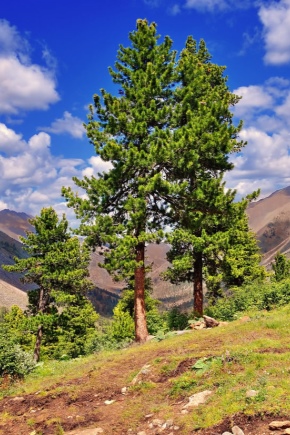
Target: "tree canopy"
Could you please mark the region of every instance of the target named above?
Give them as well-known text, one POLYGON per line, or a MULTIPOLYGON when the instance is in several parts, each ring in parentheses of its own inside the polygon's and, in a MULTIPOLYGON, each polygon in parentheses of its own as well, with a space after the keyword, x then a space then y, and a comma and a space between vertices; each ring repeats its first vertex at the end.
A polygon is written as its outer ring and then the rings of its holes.
POLYGON ((14 258, 16 264, 2 267, 11 272, 19 272, 23 273, 23 281, 27 283, 32 283, 36 285, 36 289, 29 292, 29 309, 32 315, 37 316, 39 322, 34 353, 34 358, 38 361, 40 353, 40 348, 43 332, 43 327, 46 315, 56 313, 58 306, 75 305, 78 298, 82 299, 86 291, 92 288, 92 284, 88 279, 88 274, 89 252, 86 246, 81 244, 77 237, 72 237, 68 231, 68 222, 64 215, 60 220, 54 209, 50 207, 42 209, 39 215, 29 221, 35 227, 35 232, 27 232, 27 238, 21 237, 25 249, 30 256, 27 258, 14 258))
POLYGON ((81 222, 79 233, 87 237, 87 242, 93 247, 106 245, 110 248, 105 254, 104 267, 118 279, 131 279, 134 275, 134 308, 136 341, 145 341, 148 334, 145 315, 145 249, 147 243, 164 240, 164 230, 172 228, 168 239, 173 245, 168 257, 173 263, 172 272, 178 280, 189 279, 194 281, 194 308, 198 313, 202 313, 203 302, 202 281, 206 264, 220 245, 221 234, 233 226, 233 221, 238 218, 237 209, 234 205, 235 192, 225 189, 223 175, 234 167, 229 158, 231 153, 238 152, 246 144, 237 139, 243 123, 234 124, 231 109, 239 101, 239 97, 230 92, 224 72, 225 67, 214 64, 203 40, 198 45, 192 37, 188 37, 185 47, 176 62, 176 53, 172 49, 172 41, 167 36, 160 44, 155 22, 150 24, 145 20, 137 20, 137 29, 129 34, 130 47, 119 46, 115 68, 109 68, 109 72, 118 89, 118 94, 114 95, 101 88, 100 95, 94 95, 94 105, 91 105, 86 127, 87 135, 97 154, 103 161, 110 162, 111 170, 83 179, 74 178, 76 185, 84 191, 86 195, 79 195, 70 188, 63 188, 63 194, 81 222))

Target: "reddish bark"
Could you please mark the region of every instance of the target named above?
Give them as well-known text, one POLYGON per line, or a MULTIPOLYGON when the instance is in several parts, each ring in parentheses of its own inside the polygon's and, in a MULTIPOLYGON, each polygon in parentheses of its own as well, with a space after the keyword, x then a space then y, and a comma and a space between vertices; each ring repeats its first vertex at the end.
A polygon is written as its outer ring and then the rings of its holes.
POLYGON ((136 342, 142 343, 146 341, 148 336, 147 324, 146 320, 145 301, 145 267, 144 263, 145 259, 145 243, 138 243, 135 250, 136 256, 136 260, 138 263, 141 262, 141 265, 135 269, 135 286, 134 307, 135 329, 135 338, 136 342))
POLYGON ((193 294, 194 302, 194 311, 195 315, 199 317, 203 316, 203 283, 202 281, 203 277, 202 268, 203 270, 202 253, 196 253, 195 257, 194 268, 194 279, 193 277, 194 285, 194 296, 193 294))
MULTIPOLYGON (((39 324, 36 336, 36 341, 34 349, 34 361, 38 362, 40 357, 40 349, 42 340, 43 332, 43 324, 39 324)), ((43 313, 46 311, 48 300, 48 295, 42 287, 39 292, 38 307, 38 313, 43 313)))

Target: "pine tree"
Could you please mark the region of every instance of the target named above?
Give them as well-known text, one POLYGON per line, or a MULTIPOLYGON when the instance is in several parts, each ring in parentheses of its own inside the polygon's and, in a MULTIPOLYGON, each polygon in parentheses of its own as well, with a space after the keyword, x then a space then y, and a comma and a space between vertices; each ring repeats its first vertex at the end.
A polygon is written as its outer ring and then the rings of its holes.
POLYGON ((167 258, 174 264, 165 276, 174 282, 191 281, 194 287, 194 311, 200 317, 203 313, 203 281, 206 266, 214 265, 212 259, 226 231, 233 226, 233 220, 237 219, 234 203, 235 191, 225 190, 223 175, 234 167, 229 160, 229 154, 240 150, 245 144, 238 140, 238 134, 242 127, 241 121, 236 127, 233 123, 233 115, 229 108, 238 103, 239 97, 230 92, 224 74, 225 67, 214 64, 203 40, 198 44, 189 36, 177 66, 181 85, 176 88, 175 97, 173 152, 179 158, 171 159, 174 164, 171 170, 172 181, 177 184, 176 193, 171 202, 171 216, 174 229, 167 239, 172 245, 167 258))
POLYGON ((27 237, 20 238, 29 257, 20 259, 15 257, 15 265, 1 266, 11 272, 20 272, 24 274, 23 278, 23 282, 36 284, 37 288, 29 292, 29 307, 31 314, 39 317, 39 323, 37 331, 34 353, 34 359, 38 362, 40 354, 40 349, 43 333, 43 323, 45 316, 57 312, 57 304, 64 305, 69 301, 69 295, 85 295, 86 291, 92 288, 92 284, 87 278, 88 274, 89 252, 85 246, 81 245, 77 237, 71 237, 68 231, 68 222, 64 215, 60 220, 53 208, 45 208, 41 210, 40 216, 30 219, 30 224, 35 227, 35 232, 27 232, 27 237))
POLYGON ((272 268, 274 272, 274 279, 278 282, 290 276, 290 262, 285 255, 279 252, 278 251, 274 259, 274 263, 272 263, 272 268))
POLYGON ((87 135, 101 159, 112 163, 112 168, 109 172, 81 180, 74 178, 75 184, 86 191, 87 199, 80 198, 69 188, 62 189, 69 206, 74 208, 77 216, 83 220, 79 232, 86 236, 88 243, 92 246, 109 245, 110 251, 105 254, 105 268, 117 278, 130 278, 133 271, 135 300, 134 305, 135 327, 135 337, 137 342, 144 342, 148 335, 146 323, 144 296, 145 274, 145 249, 146 243, 159 240, 166 206, 164 199, 168 192, 169 187, 165 179, 168 149, 172 135, 170 122, 172 109, 174 77, 175 53, 171 50, 172 42, 167 36, 159 45, 155 22, 150 24, 145 20, 137 20, 137 29, 128 35, 132 45, 128 47, 120 46, 114 68, 109 69, 113 82, 119 86, 119 95, 115 96, 101 89, 101 95, 94 95, 95 120, 92 106, 86 129, 87 135))

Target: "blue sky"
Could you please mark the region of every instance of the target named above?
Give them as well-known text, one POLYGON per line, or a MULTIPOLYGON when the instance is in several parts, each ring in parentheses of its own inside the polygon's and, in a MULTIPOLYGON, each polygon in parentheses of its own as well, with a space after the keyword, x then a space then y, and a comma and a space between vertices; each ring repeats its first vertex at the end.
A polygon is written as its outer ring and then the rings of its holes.
POLYGON ((135 29, 137 18, 146 18, 157 23, 160 36, 169 35, 173 40, 173 47, 180 53, 188 35, 205 40, 215 63, 227 66, 228 83, 231 90, 244 97, 235 108, 236 117, 245 121, 240 137, 249 142, 241 155, 231 156, 236 168, 227 175, 227 185, 238 190, 240 196, 262 188, 262 197, 290 184, 290 0, 263 1, 231 0, 110 0, 104 2, 93 0, 12 0, 1 3, 0 11, 0 209, 7 208, 36 215, 42 207, 52 205, 60 212, 67 211, 60 194, 61 186, 72 185, 71 176, 91 175, 108 168, 95 154, 85 135, 82 123, 86 121, 87 107, 92 101, 92 95, 102 88, 115 92, 107 67, 114 65, 119 44, 128 45, 128 33, 135 29))

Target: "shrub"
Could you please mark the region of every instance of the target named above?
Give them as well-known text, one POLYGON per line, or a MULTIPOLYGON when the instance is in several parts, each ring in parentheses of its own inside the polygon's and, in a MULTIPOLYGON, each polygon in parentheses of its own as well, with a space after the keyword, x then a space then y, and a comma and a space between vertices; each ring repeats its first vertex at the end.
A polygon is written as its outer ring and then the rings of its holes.
POLYGON ((188 325, 189 315, 186 313, 179 310, 178 307, 173 307, 167 314, 167 325, 169 330, 181 330, 185 329, 188 325))
POLYGON ((12 378, 22 378, 32 370, 35 366, 32 353, 27 352, 23 350, 20 345, 15 343, 13 339, 6 329, 2 327, 0 331, 0 377, 7 375, 12 378))
POLYGON ((275 282, 255 283, 251 285, 247 285, 237 288, 231 289, 228 295, 218 300, 216 305, 207 307, 205 310, 206 314, 221 320, 233 320, 241 313, 245 311, 258 310, 270 310, 276 307, 285 305, 290 303, 290 279, 279 282, 275 282))

